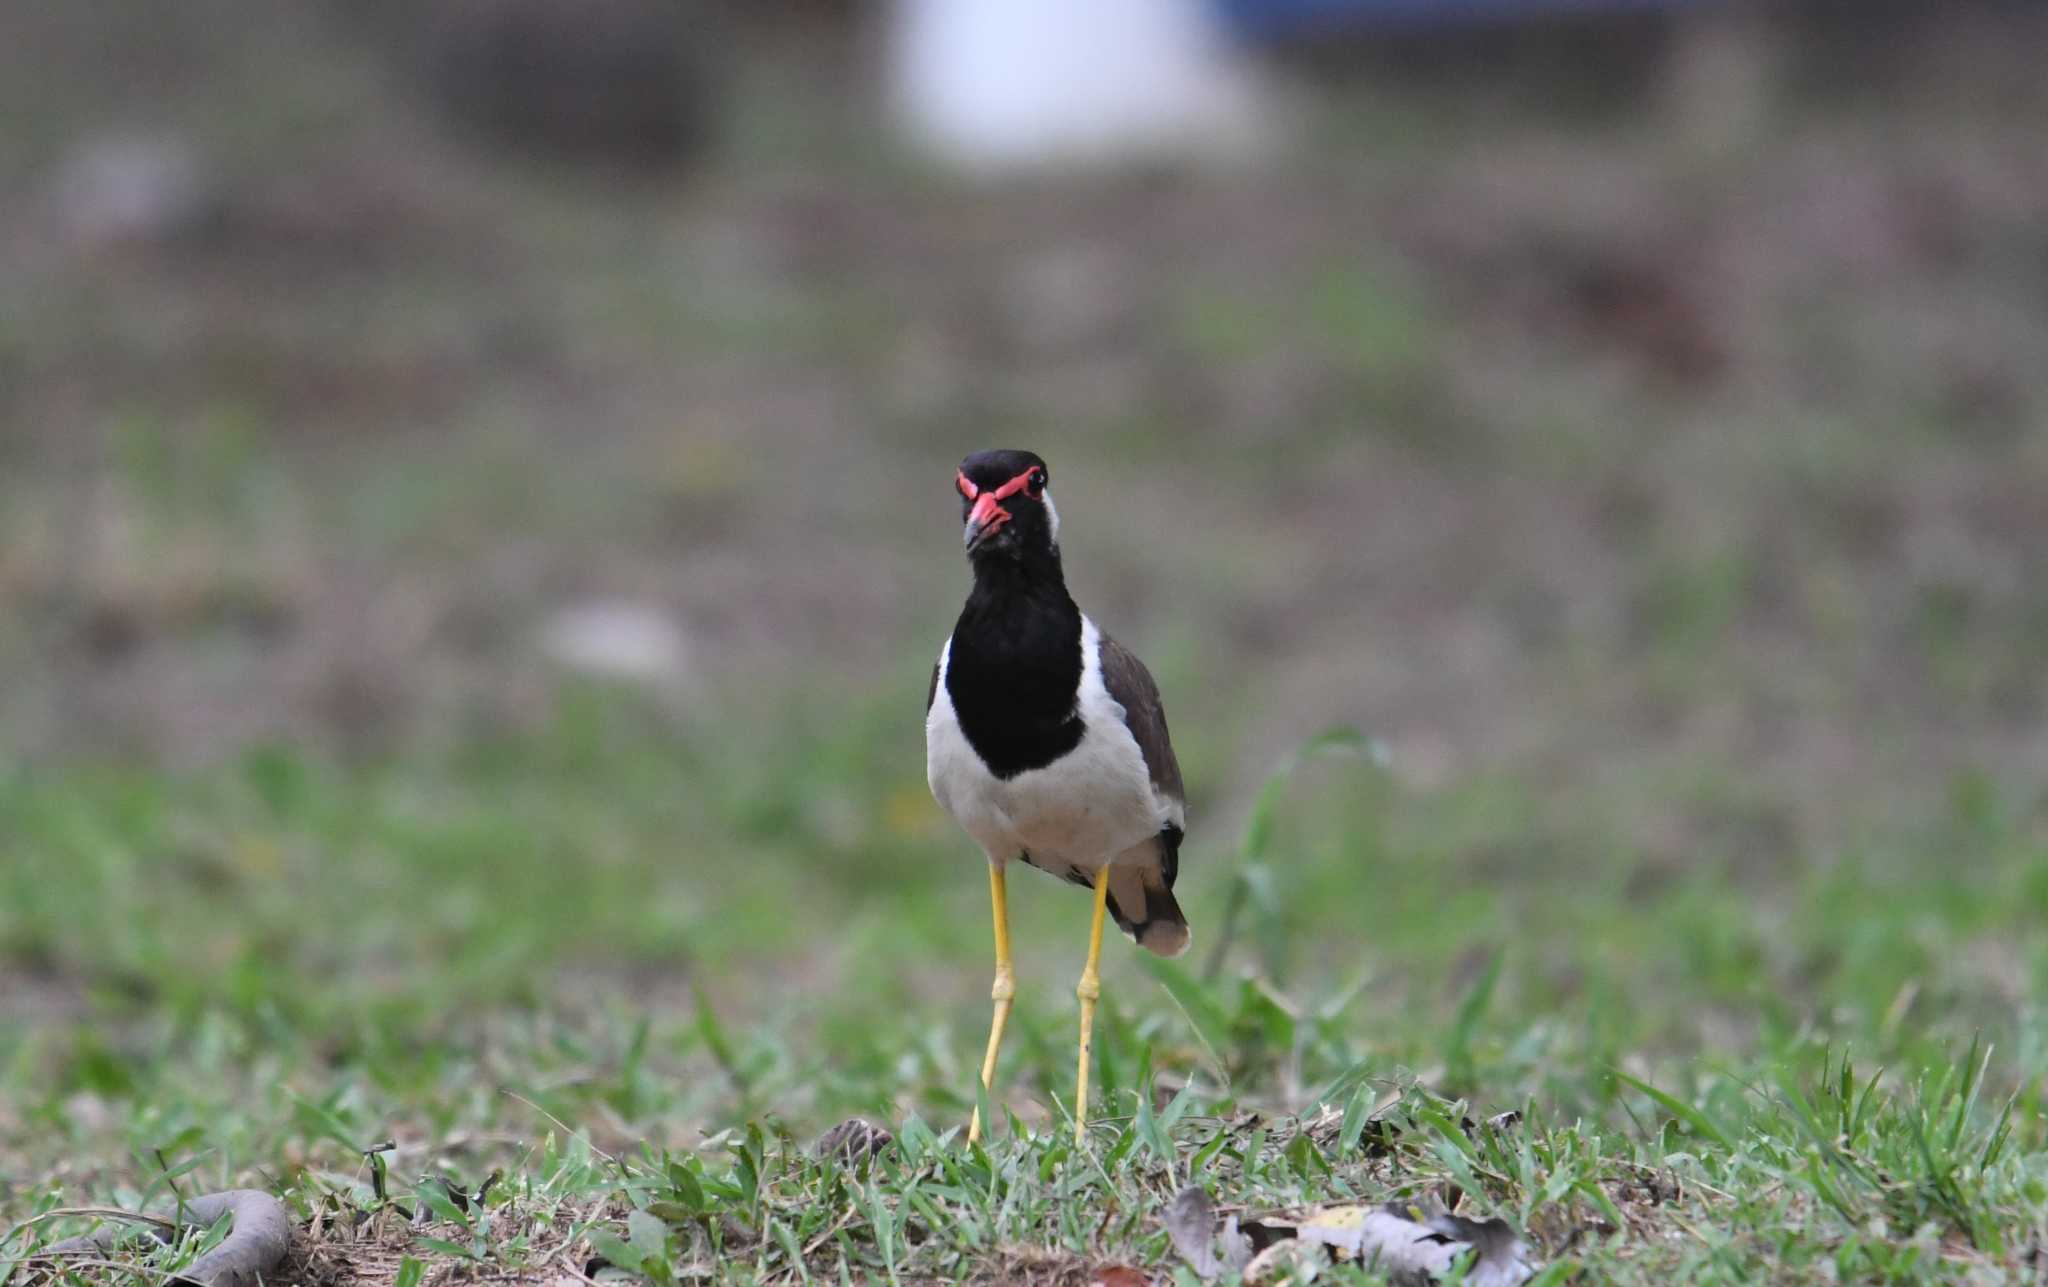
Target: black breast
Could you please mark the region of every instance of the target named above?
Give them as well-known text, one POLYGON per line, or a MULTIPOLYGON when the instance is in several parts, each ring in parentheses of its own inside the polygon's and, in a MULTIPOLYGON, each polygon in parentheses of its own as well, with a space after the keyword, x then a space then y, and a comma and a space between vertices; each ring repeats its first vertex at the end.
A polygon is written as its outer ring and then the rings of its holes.
POLYGON ((1002 780, 1052 763, 1078 746, 1085 731, 1077 700, 1082 670, 1080 613, 1061 586, 1055 594, 1035 593, 1018 588, 977 584, 952 634, 945 683, 965 738, 994 775, 1002 780))

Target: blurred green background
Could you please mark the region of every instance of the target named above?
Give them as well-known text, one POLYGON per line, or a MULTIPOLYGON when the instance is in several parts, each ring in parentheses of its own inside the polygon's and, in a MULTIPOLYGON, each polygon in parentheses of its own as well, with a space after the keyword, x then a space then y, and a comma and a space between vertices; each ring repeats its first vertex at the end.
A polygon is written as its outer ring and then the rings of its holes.
MULTIPOLYGON (((118 1183, 150 1148, 202 1150, 222 1179, 347 1164, 339 1139, 464 1150, 539 1124, 495 1089, 513 1084, 602 1141, 675 1144, 763 1111, 810 1130, 845 1114, 964 1116, 990 973, 981 863, 926 795, 919 710, 931 662, 966 588, 951 470, 971 449, 1023 445, 1050 460, 1075 596, 1159 675, 1192 795, 1182 888, 1202 969, 1286 996, 1340 996, 1352 1041, 1440 1083, 1600 1111, 1615 1067, 1669 1071, 1811 1037, 1906 1061, 1987 1035, 2001 1086, 2037 1097, 2048 1066, 2048 431, 2048 25, 2030 8, 1684 13, 1287 51, 1266 65, 1282 124, 1248 157, 962 177, 918 158, 889 131, 869 13, 855 5, 703 10, 657 84, 687 87, 687 112, 575 119, 554 139, 461 71, 465 31, 400 5, 16 5, 0 58, 0 1216, 48 1190, 118 1183), (1239 836, 1267 774, 1330 725, 1361 729, 1372 754, 1316 758, 1284 787, 1249 882, 1239 836), (1452 1019, 1497 958, 1486 1018, 1452 1019)), ((1028 1119, 1065 1091, 1084 903, 1028 875, 1014 885, 1022 992, 1009 1097, 1028 1119)), ((1203 1064, 1181 1013, 1121 943, 1106 952, 1109 1083, 1149 1048, 1160 1067, 1203 1064)), ((1248 1098, 1300 1108, 1300 1070, 1279 1059, 1245 1081, 1248 1098)))

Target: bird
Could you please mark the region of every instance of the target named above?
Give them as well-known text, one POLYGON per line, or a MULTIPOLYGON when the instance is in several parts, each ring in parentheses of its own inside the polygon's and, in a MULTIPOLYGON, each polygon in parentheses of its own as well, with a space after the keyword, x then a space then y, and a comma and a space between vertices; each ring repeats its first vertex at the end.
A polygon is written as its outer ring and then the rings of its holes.
MULTIPOLYGON (((1076 1144, 1085 1147, 1091 1047, 1105 913, 1139 945, 1161 956, 1178 956, 1190 942, 1190 929, 1174 893, 1186 820, 1185 793, 1158 686, 1144 664, 1079 609, 1066 586, 1047 462, 1033 452, 1005 449, 975 452, 960 463, 955 477, 973 586, 931 673, 925 722, 928 784, 937 802, 987 857, 996 957, 991 1025, 979 1082, 990 1090, 1015 989, 1007 906, 1006 869, 1014 860, 1092 891, 1093 909, 1086 963, 1075 987, 1080 1009, 1078 1068, 1073 1106, 1076 1144)), ((969 1142, 979 1139, 983 1125, 978 1107, 969 1126, 969 1142)))

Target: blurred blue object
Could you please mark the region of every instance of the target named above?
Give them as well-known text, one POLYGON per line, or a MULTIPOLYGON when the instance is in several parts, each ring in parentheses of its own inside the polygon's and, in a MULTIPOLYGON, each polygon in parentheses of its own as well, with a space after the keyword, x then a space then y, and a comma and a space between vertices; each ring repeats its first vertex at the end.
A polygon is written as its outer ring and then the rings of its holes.
POLYGON ((1288 38, 1392 28, 1453 27, 1560 14, 1579 14, 1701 7, 1710 0, 1214 0, 1221 14, 1240 35, 1251 39, 1288 38))

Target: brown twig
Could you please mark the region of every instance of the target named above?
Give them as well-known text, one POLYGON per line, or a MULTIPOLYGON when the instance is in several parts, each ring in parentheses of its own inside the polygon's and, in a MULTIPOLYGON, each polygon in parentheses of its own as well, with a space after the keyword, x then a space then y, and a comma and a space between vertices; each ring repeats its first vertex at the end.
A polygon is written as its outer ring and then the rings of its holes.
MULTIPOLYGON (((65 1256, 66 1267, 79 1267, 147 1275, 166 1281, 182 1279, 182 1275, 144 1265, 92 1258, 65 1256)), ((33 1264, 37 1260, 52 1256, 50 1251, 39 1252, 24 1263, 33 1264)))
POLYGON ((45 1222, 63 1218, 81 1218, 92 1217, 123 1220, 153 1225, 168 1230, 176 1228, 175 1222, 159 1217, 114 1208, 98 1207, 56 1208, 18 1223, 0 1237, 0 1246, 4 1246, 18 1234, 45 1222))

